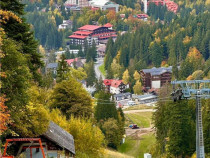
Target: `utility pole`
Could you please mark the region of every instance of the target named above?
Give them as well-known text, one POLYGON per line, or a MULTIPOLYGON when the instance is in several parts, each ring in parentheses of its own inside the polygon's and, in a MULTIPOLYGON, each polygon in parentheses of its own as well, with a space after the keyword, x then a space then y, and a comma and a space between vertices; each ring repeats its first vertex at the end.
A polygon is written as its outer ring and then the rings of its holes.
POLYGON ((204 98, 210 98, 210 80, 193 80, 191 81, 172 81, 171 83, 173 86, 174 90, 171 95, 173 100, 175 101, 183 99, 188 99, 194 97, 196 98, 196 158, 205 158, 204 145, 203 134, 202 117, 202 113, 201 106, 202 108, 201 100, 202 96, 204 98), (182 88, 176 89, 175 89, 175 85, 178 85, 182 88))

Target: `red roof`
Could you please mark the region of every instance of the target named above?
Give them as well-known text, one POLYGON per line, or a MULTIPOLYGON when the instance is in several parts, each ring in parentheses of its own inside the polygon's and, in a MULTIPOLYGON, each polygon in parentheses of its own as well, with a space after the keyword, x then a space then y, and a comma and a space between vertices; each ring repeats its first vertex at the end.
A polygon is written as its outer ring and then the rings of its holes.
POLYGON ((75 35, 72 35, 68 37, 71 38, 76 38, 80 39, 84 39, 88 36, 75 35))
POLYGON ((103 26, 105 27, 109 27, 107 28, 113 27, 113 25, 109 23, 108 23, 103 26))
POLYGON ((92 31, 97 29, 101 27, 102 26, 90 25, 85 25, 81 27, 80 26, 79 30, 88 30, 92 31))
POLYGON ((146 14, 137 14, 137 17, 142 18, 148 18, 148 15, 146 14))
POLYGON ((89 35, 93 32, 81 31, 78 31, 74 32, 74 35, 78 34, 83 35, 89 35))
POLYGON ((65 60, 70 67, 71 65, 74 61, 77 62, 78 60, 78 58, 74 58, 76 59, 69 59, 65 60))
POLYGON ((115 88, 119 87, 119 85, 123 83, 122 80, 116 80, 110 79, 106 79, 102 82, 104 82, 104 85, 113 87, 117 87, 115 88))

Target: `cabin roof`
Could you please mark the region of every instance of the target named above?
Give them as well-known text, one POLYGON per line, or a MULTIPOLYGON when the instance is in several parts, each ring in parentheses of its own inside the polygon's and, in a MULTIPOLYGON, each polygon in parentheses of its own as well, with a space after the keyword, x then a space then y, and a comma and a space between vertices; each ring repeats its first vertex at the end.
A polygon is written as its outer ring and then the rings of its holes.
POLYGON ((42 135, 47 138, 56 144, 57 144, 61 147, 64 148, 74 154, 75 154, 75 151, 74 140, 73 136, 59 126, 53 122, 51 121, 49 125, 49 127, 47 131, 42 135))

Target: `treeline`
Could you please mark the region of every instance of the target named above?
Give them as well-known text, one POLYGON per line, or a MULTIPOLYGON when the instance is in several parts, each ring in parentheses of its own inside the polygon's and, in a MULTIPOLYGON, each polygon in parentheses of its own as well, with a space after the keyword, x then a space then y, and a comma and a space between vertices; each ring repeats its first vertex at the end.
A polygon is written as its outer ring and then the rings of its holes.
POLYGON ((49 49, 57 49, 61 47, 62 47, 64 38, 64 33, 62 30, 58 30, 58 25, 62 23, 63 22, 63 18, 57 14, 53 14, 42 12, 32 12, 34 13, 29 13, 26 15, 27 21, 33 25, 33 29, 35 33, 35 38, 38 39, 41 45, 49 49))
POLYGON ((164 22, 168 23, 172 21, 172 19, 175 19, 176 18, 176 14, 170 11, 169 12, 167 8, 164 4, 164 6, 158 5, 158 6, 154 4, 156 3, 150 3, 148 9, 148 13, 147 13, 151 18, 155 20, 155 21, 159 19, 160 20, 164 21, 164 22))
MULTIPOLYGON (((167 25, 158 24, 150 25, 144 24, 140 27, 133 33, 127 33, 117 38, 116 42, 114 42, 110 39, 107 45, 105 60, 105 68, 109 73, 111 70, 111 65, 115 58, 117 62, 122 68, 122 72, 127 68, 128 68, 131 75, 134 73, 134 70, 140 70, 144 68, 156 66, 157 67, 167 65, 174 65, 178 66, 181 62, 181 71, 185 67, 187 55, 190 52, 194 51, 201 55, 200 57, 204 59, 205 61, 209 59, 209 41, 210 33, 208 27, 210 22, 208 17, 210 13, 206 12, 196 16, 192 15, 189 15, 183 18, 177 18, 171 23, 167 25)), ((196 67, 191 71, 184 75, 180 75, 179 78, 185 78, 193 72, 197 70, 196 68, 200 69, 200 70, 204 69, 205 65, 200 63, 200 67, 196 67)), ((119 79, 122 77, 122 73, 119 75, 119 79)), ((108 76, 109 78, 114 76, 108 76)), ((191 61, 191 65, 193 64, 191 61)), ((205 63, 208 64, 208 62, 205 63)))

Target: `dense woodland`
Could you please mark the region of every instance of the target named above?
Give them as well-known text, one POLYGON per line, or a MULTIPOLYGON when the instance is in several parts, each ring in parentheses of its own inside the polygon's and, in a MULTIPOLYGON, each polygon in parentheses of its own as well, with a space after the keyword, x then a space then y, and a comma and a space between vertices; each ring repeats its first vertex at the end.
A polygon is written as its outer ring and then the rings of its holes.
MULTIPOLYGON (((77 157, 103 157, 103 148, 110 147, 117 150, 124 133, 125 118, 122 109, 116 109, 115 103, 110 99, 111 95, 104 92, 103 81, 95 79, 94 62, 96 58, 96 49, 95 44, 91 47, 85 46, 83 52, 80 47, 79 56, 86 58, 87 62, 83 68, 74 69, 67 66, 65 59, 75 58, 67 53, 61 57, 55 82, 50 74, 42 74, 41 69, 44 65, 41 58, 46 56, 45 52, 65 48, 68 36, 80 26, 97 22, 102 25, 108 22, 113 24, 119 35, 115 42, 110 39, 107 44, 105 62, 104 66, 107 72, 107 78, 123 79, 123 82, 131 85, 130 91, 136 94, 141 94, 142 85, 139 70, 156 66, 173 66, 173 79, 210 79, 209 68, 210 64, 209 53, 210 40, 209 0, 203 1, 188 0, 176 1, 180 7, 177 14, 171 13, 165 7, 150 5, 148 13, 150 17, 147 22, 138 19, 133 16, 143 12, 143 5, 140 1, 126 0, 115 0, 122 5, 119 13, 104 11, 91 11, 86 8, 80 13, 65 12, 62 5, 65 0, 24 0, 25 7, 17 0, 0 0, 0 7, 1 22, 0 42, 1 70, 0 74, 1 80, 0 85, 1 89, 0 100, 0 149, 8 137, 38 137, 47 130, 50 120, 56 123, 74 136, 77 157), (64 19, 69 19, 73 21, 73 30, 61 31, 57 29, 64 19), (94 100, 83 87, 80 81, 86 80, 88 86, 95 86, 94 100), (55 4, 61 4, 61 10, 56 9, 55 4), (120 18, 120 14, 125 14, 125 19, 120 18), (121 35, 121 31, 127 31, 126 33, 121 35)), ((195 151, 195 102, 191 100, 173 103, 166 101, 158 102, 153 118, 156 131, 156 143, 151 152, 154 157, 178 157, 191 156, 195 151)), ((206 154, 210 154, 210 127, 209 100, 202 100, 205 150, 206 154)), ((160 97, 165 98, 172 90, 167 87, 161 90, 160 97)))

